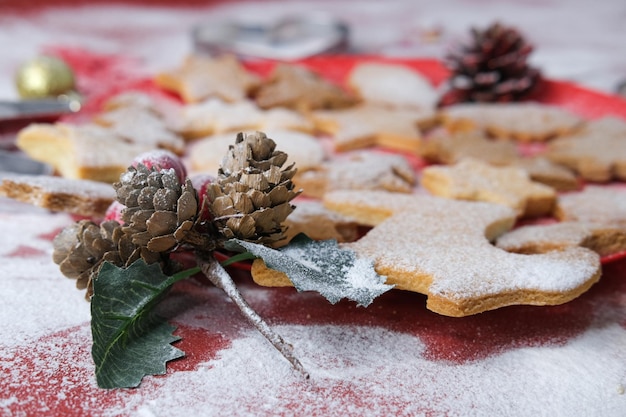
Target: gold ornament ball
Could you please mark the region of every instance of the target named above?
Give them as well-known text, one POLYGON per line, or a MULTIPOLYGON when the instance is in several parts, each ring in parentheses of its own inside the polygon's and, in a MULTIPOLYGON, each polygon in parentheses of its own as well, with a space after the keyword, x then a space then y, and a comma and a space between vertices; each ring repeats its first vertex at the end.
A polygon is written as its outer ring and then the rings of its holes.
POLYGON ((23 98, 32 99, 39 98, 52 97, 72 91, 75 87, 75 80, 73 72, 69 66, 62 60, 58 58, 49 56, 40 56, 24 64, 19 70, 16 76, 16 84, 19 95, 23 98))

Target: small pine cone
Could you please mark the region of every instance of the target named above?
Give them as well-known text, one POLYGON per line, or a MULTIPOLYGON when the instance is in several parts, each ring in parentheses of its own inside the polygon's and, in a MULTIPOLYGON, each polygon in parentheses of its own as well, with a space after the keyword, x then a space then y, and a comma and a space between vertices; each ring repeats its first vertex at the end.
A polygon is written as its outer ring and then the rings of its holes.
POLYGON ((136 167, 130 167, 126 173, 122 175, 119 182, 114 184, 118 201, 127 207, 122 211, 122 219, 124 223, 122 230, 133 245, 141 249, 141 257, 153 256, 157 258, 159 253, 166 253, 175 249, 178 245, 186 242, 193 229, 194 224, 198 214, 198 201, 196 192, 188 178, 182 187, 174 170, 162 170, 150 169, 139 163, 136 167))
POLYGON ((293 164, 283 169, 282 168, 288 158, 286 153, 276 150, 276 143, 261 132, 246 135, 239 132, 236 138, 235 145, 231 145, 219 168, 217 181, 207 186, 207 195, 214 224, 225 239, 235 238, 263 244, 271 244, 285 238, 283 222, 294 208, 289 202, 300 193, 294 190, 292 179, 296 172, 293 164))
POLYGON ((108 261, 120 267, 124 264, 113 237, 119 229, 117 221, 106 221, 99 225, 87 220, 81 220, 61 231, 53 240, 53 261, 60 266, 60 270, 66 277, 76 279, 77 289, 87 289, 86 297, 89 299, 93 293, 93 281, 96 277, 103 262, 108 261))
POLYGON ((532 50, 532 46, 526 42, 517 30, 497 23, 492 25, 483 31, 472 29, 472 41, 468 44, 459 46, 446 57, 446 64, 452 73, 449 83, 449 89, 440 100, 440 105, 448 105, 460 102, 507 102, 519 100, 528 96, 537 85, 540 78, 540 71, 527 65, 527 59, 532 50))

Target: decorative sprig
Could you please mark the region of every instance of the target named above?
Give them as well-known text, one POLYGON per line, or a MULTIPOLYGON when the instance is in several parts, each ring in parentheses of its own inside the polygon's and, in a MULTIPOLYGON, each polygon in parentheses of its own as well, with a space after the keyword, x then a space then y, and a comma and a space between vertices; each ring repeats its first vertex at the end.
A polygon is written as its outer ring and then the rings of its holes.
POLYGON ((174 283, 200 272, 227 294, 243 314, 304 378, 309 376, 289 345, 247 303, 224 267, 227 263, 261 257, 269 266, 285 273, 299 291, 317 291, 333 303, 345 297, 365 307, 376 297, 390 288, 375 271, 371 262, 357 258, 352 251, 340 248, 335 241, 316 242, 302 235, 278 251, 267 246, 284 238, 284 221, 295 207, 289 202, 298 195, 291 180, 296 171, 293 165, 282 168, 288 156, 275 148, 275 142, 260 132, 250 135, 238 134, 215 178, 205 178, 199 183, 187 177, 182 164, 175 155, 160 153, 160 158, 140 156, 115 185, 118 204, 124 204, 119 218, 112 218, 99 225, 85 220, 62 231, 54 242, 55 250, 53 258, 66 276, 73 278, 90 277, 80 282, 94 287, 91 299, 93 344, 92 351, 99 386, 105 388, 136 387, 144 376, 164 373, 166 362, 185 355, 170 344, 178 340, 173 334, 175 328, 155 316, 153 310, 174 283), (171 253, 194 252, 197 266, 183 272, 171 253), (214 258, 217 249, 232 249, 243 252, 221 264, 214 258))

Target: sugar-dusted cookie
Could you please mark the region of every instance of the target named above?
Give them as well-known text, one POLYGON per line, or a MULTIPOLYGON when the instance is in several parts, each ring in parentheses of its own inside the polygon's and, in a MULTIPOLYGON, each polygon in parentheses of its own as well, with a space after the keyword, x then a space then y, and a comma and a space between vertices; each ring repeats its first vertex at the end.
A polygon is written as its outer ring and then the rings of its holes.
POLYGON ((422 171, 421 185, 434 195, 455 199, 492 202, 510 207, 521 217, 533 217, 547 215, 552 212, 556 199, 556 193, 554 189, 545 185, 532 181, 527 172, 522 169, 513 167, 496 167, 474 159, 466 159, 452 166, 429 166, 422 171))
MULTIPOLYGON (((578 296, 591 287, 600 278, 601 266, 598 254, 586 248, 572 247, 559 251, 530 255, 510 253, 489 243, 511 228, 515 222, 516 213, 508 207, 491 203, 459 201, 418 194, 397 194, 379 191, 337 191, 325 195, 324 203, 328 208, 374 226, 363 238, 344 246, 354 250, 357 256, 373 260, 378 273, 387 277, 387 283, 395 285, 397 289, 419 292, 427 295, 427 307, 431 310, 447 316, 466 316, 515 304, 544 305, 562 304, 578 296)), ((258 260, 253 263, 253 277, 270 278, 281 273, 269 270, 258 260)))
POLYGON ((303 189, 303 195, 308 197, 321 198, 327 191, 343 189, 371 190, 375 189, 407 193, 411 192, 416 182, 415 172, 404 156, 395 154, 362 150, 335 156, 316 169, 296 174, 294 181, 298 187, 303 189))
POLYGON ((585 179, 589 181, 604 182, 615 179, 626 180, 626 120, 611 117, 607 117, 599 120, 588 122, 583 129, 576 134, 558 139, 549 144, 546 156, 553 161, 566 166, 576 171, 585 179))
POLYGON ((587 185, 582 191, 567 193, 559 195, 555 209, 555 216, 562 221, 573 221, 590 222, 622 227, 626 228, 626 188, 619 186, 603 186, 587 185))
POLYGON ((283 63, 276 65, 268 79, 262 83, 255 93, 255 99, 258 105, 262 108, 282 107, 304 112, 316 109, 331 109, 348 107, 354 105, 357 101, 353 95, 307 68, 294 64, 283 63))
POLYGON ((581 127, 584 121, 581 117, 559 107, 532 102, 515 103, 470 103, 458 104, 443 108, 441 112, 442 124, 452 131, 483 130, 493 137, 529 142, 545 141, 569 133, 581 127))
POLYGON ((605 223, 590 223, 573 221, 548 224, 522 226, 504 234, 497 239, 496 246, 511 252, 532 254, 537 253, 543 253, 553 250, 562 250, 567 247, 578 246, 589 248, 601 256, 606 256, 626 250, 626 227, 605 223))
POLYGON ((243 130, 254 130, 261 124, 262 116, 260 109, 251 101, 247 100, 242 100, 230 103, 218 98, 213 97, 201 102, 184 105, 180 110, 178 128, 179 132, 187 139, 196 139, 211 135, 227 132, 243 130))
POLYGON ((137 143, 144 143, 155 148, 167 149, 179 155, 183 154, 185 150, 185 142, 182 137, 172 131, 167 125, 164 119, 155 111, 149 108, 136 106, 127 106, 113 109, 99 113, 93 118, 94 122, 108 128, 118 136, 130 142, 137 143))
POLYGON ((480 131, 473 131, 452 133, 444 131, 438 131, 423 140, 420 150, 421 155, 427 162, 451 165, 467 158, 478 160, 497 166, 514 166, 524 169, 529 175, 531 180, 547 185, 558 191, 569 191, 577 189, 580 185, 577 177, 572 171, 565 167, 552 162, 543 156, 523 156, 515 143, 508 141, 493 140, 480 131))
POLYGON ((76 126, 62 123, 54 124, 32 124, 19 132, 17 138, 16 145, 28 155, 35 160, 50 164, 63 177, 75 179, 87 179, 112 183, 119 180, 119 175, 125 171, 136 155, 153 150, 157 147, 152 143, 143 143, 131 142, 119 136, 111 129, 93 124, 80 125, 76 126))
POLYGON ((157 74, 154 80, 157 85, 165 90, 172 91, 178 94, 184 102, 189 103, 199 102, 211 97, 217 97, 227 101, 237 101, 245 98, 259 85, 260 79, 255 75, 246 70, 234 56, 224 55, 217 57, 210 57, 198 55, 189 55, 179 68, 168 71, 164 71, 157 74))
POLYGON ((110 185, 100 182, 85 180, 75 180, 58 177, 26 175, 4 175, 0 181, 0 195, 54 211, 59 211, 89 217, 102 217, 110 205, 115 199, 115 191, 110 185))
POLYGON ((416 71, 401 64, 369 62, 362 62, 352 68, 347 78, 347 84, 363 101, 381 104, 397 108, 433 109, 438 101, 439 96, 437 91, 429 80, 416 71))
POLYGON ((127 91, 115 95, 106 100, 103 104, 103 111, 107 111, 116 110, 122 108, 139 108, 156 112, 160 112, 157 104, 151 95, 140 91, 127 91))
POLYGON ((379 105, 366 104, 335 111, 317 111, 312 114, 312 118, 318 129, 333 137, 336 150, 340 152, 379 145, 398 150, 418 153, 422 136, 420 126, 432 125, 436 119, 436 113, 431 110, 420 110, 392 109, 379 105))
MULTIPOLYGON (((312 169, 318 168, 326 158, 326 153, 321 143, 312 135, 302 132, 283 130, 267 130, 265 133, 274 140, 280 150, 288 154, 288 164, 295 163, 299 173, 312 169)), ((228 147, 235 144, 236 132, 229 132, 206 137, 190 144, 188 148, 187 159, 191 171, 208 173, 216 175, 228 147)))
POLYGON ((278 242, 281 246, 287 243, 299 233, 304 233, 313 240, 322 240, 333 239, 339 242, 349 242, 357 239, 359 231, 359 226, 356 221, 326 208, 321 201, 317 200, 305 199, 300 198, 294 201, 295 209, 288 217, 285 222, 287 229, 285 233, 286 237, 284 241, 278 242))
POLYGON ((195 139, 220 133, 244 130, 298 130, 311 133, 314 129, 313 123, 305 116, 293 110, 282 108, 276 108, 265 110, 259 108, 253 101, 245 100, 229 103, 217 98, 211 98, 200 103, 188 104, 183 106, 179 111, 179 118, 176 129, 187 139, 195 139))
POLYGON ((507 141, 497 141, 489 138, 481 131, 472 131, 452 133, 445 131, 439 131, 434 133, 424 140, 420 149, 420 155, 429 162, 449 165, 454 164, 465 158, 469 158, 478 159, 493 165, 507 165, 519 157, 518 149, 514 143, 507 141))
POLYGON ((561 165, 557 164, 542 156, 537 155, 535 156, 520 157, 511 161, 509 165, 521 168, 527 172, 531 180, 551 187, 558 191, 572 191, 580 188, 581 184, 577 176, 569 169, 561 165))

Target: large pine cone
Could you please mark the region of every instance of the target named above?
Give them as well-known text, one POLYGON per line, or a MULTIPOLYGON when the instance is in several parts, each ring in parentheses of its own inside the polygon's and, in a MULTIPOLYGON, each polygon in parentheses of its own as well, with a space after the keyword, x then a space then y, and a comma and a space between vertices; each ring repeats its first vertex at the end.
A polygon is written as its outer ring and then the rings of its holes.
POLYGON ((122 212, 122 219, 125 223, 122 227, 124 234, 130 236, 134 245, 154 253, 169 252, 185 242, 189 234, 193 234, 192 230, 198 214, 198 201, 196 192, 189 179, 181 186, 174 170, 162 170, 150 169, 139 163, 136 167, 130 167, 126 173, 120 177, 120 181, 113 185, 116 191, 118 201, 126 207, 122 212))
POLYGON ((294 190, 292 179, 296 172, 293 164, 283 169, 282 168, 288 158, 286 153, 276 150, 276 143, 261 132, 246 135, 239 132, 236 138, 235 145, 231 145, 219 168, 217 181, 207 187, 207 195, 214 226, 225 239, 235 238, 263 244, 271 244, 283 239, 285 230, 284 221, 294 208, 289 202, 300 193, 294 190))
POLYGON ((441 106, 462 102, 507 102, 519 100, 529 95, 537 85, 540 78, 540 71, 527 65, 527 59, 532 50, 532 46, 526 42, 517 30, 497 23, 492 25, 483 31, 472 29, 472 41, 468 44, 459 46, 446 57, 446 64, 452 73, 449 88, 440 101, 441 106))

